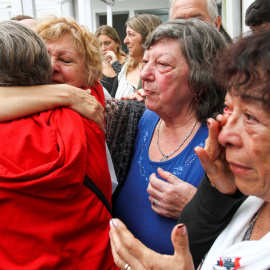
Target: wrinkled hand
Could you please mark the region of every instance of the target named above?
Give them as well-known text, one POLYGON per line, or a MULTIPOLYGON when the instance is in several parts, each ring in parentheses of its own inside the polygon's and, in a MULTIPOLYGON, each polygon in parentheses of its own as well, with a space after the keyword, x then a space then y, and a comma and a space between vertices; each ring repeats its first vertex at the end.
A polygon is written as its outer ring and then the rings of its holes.
POLYGON ((226 123, 229 116, 226 114, 222 115, 221 114, 216 117, 217 120, 213 119, 209 119, 207 120, 209 131, 209 135, 205 143, 205 148, 197 147, 194 150, 198 156, 204 169, 205 170, 212 185, 216 187, 222 193, 230 195, 235 193, 237 189, 236 185, 235 185, 233 173, 231 171, 225 157, 225 147, 219 144, 218 137, 219 133, 222 128, 226 123))
POLYGON ((105 59, 111 64, 118 60, 116 54, 112 51, 106 51, 104 54, 105 59))
POLYGON ((104 121, 104 109, 102 105, 97 101, 95 97, 91 95, 91 91, 90 89, 86 90, 83 90, 72 86, 68 86, 70 87, 70 102, 68 105, 69 108, 77 112, 81 115, 93 121, 97 124, 99 125, 103 132, 105 132, 104 121))
POLYGON ((133 89, 137 92, 133 94, 129 94, 124 97, 120 98, 123 100, 136 100, 140 102, 146 101, 145 100, 146 98, 145 93, 143 89, 138 89, 140 90, 133 89))
POLYGON ((189 249, 187 233, 186 227, 182 224, 175 226, 172 232, 172 240, 175 250, 174 256, 162 255, 151 250, 144 245, 130 233, 124 224, 119 219, 114 219, 109 222, 111 228, 110 232, 111 244, 114 260, 117 266, 124 269, 126 264, 130 266, 132 270, 144 270, 148 269, 157 270, 173 270, 177 269, 182 270, 194 270, 192 258, 189 249))
POLYGON ((183 209, 188 202, 192 199, 196 192, 197 188, 190 184, 183 181, 174 175, 158 167, 158 172, 161 177, 167 181, 166 182, 158 178, 154 173, 150 176, 147 191, 150 194, 149 199, 151 203, 153 210, 157 213, 161 215, 166 217, 178 219, 183 209))

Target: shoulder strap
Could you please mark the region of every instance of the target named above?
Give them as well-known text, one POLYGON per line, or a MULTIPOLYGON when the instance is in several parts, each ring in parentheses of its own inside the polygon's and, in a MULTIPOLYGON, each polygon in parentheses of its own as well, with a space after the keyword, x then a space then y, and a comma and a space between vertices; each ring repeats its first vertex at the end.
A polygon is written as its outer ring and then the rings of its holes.
POLYGON ((86 175, 84 181, 84 185, 88 188, 93 192, 94 192, 96 196, 100 199, 112 216, 112 210, 110 204, 105 196, 99 188, 92 182, 90 178, 86 175))

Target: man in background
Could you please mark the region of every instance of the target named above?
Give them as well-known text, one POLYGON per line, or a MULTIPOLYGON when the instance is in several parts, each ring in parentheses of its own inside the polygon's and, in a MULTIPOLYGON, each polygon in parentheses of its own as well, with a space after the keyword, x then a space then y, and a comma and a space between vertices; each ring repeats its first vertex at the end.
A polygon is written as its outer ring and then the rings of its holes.
POLYGON ((215 0, 170 0, 169 15, 169 20, 182 19, 197 18, 210 23, 214 24, 217 29, 222 33, 229 43, 232 39, 222 26, 221 22, 221 18, 218 13, 217 5, 215 0))

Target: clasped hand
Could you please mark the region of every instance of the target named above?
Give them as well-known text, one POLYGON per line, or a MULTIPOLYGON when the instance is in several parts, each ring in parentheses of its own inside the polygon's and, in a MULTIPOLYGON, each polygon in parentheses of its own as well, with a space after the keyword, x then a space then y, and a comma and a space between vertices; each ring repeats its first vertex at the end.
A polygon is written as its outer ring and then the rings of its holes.
POLYGON ((171 173, 158 168, 158 173, 166 182, 158 178, 154 172, 150 177, 147 191, 150 194, 149 199, 152 204, 152 209, 157 213, 163 216, 171 218, 178 219, 182 211, 185 206, 193 197, 197 190, 197 188, 190 184, 185 182, 177 177, 171 173))

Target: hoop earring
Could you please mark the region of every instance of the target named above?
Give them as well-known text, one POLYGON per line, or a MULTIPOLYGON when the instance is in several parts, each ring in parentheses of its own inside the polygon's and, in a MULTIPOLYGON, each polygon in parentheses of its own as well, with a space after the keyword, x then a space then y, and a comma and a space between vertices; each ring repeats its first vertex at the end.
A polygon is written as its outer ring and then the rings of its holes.
POLYGON ((201 99, 201 94, 195 94, 195 101, 200 101, 201 99))

